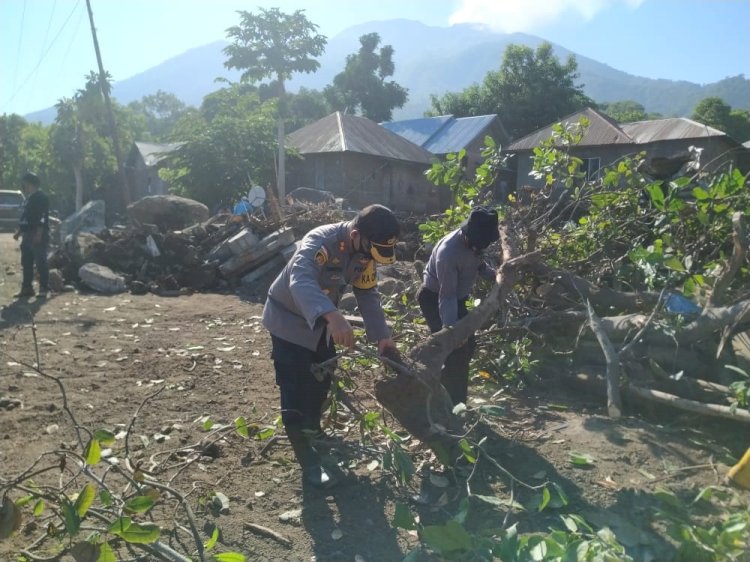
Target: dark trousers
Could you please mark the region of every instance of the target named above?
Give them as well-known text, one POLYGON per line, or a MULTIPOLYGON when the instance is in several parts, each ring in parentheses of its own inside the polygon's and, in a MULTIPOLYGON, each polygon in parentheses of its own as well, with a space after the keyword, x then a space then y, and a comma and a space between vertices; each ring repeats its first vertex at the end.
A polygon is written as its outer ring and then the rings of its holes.
POLYGON ((30 234, 23 234, 21 245, 21 262, 23 274, 22 277, 22 289, 31 289, 33 280, 34 266, 36 266, 39 277, 40 290, 44 291, 48 290, 49 273, 47 258, 47 254, 48 244, 45 236, 39 244, 33 243, 33 236, 30 234))
POLYGON ((335 356, 335 347, 332 341, 328 343, 324 333, 315 352, 306 348, 272 335, 272 354, 276 375, 276 384, 280 387, 282 420, 286 429, 307 429, 315 431, 320 430, 321 410, 329 391, 333 366, 318 380, 311 371, 312 364, 321 363, 335 356))
MULTIPOLYGON (((464 345, 454 350, 446 359, 441 372, 441 383, 450 396, 453 404, 466 403, 468 396, 469 365, 476 346, 475 338, 472 334, 464 345)), ((443 326, 439 311, 439 294, 422 286, 417 294, 417 299, 425 319, 432 333, 439 331, 443 326)), ((458 319, 462 318, 468 313, 466 305, 466 298, 458 298, 458 319)))

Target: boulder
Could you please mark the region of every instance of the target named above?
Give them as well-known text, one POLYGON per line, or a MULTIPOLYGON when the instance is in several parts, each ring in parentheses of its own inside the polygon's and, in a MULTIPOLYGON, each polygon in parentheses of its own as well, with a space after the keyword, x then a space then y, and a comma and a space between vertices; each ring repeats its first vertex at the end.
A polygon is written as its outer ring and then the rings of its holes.
POLYGON ((98 234, 106 229, 105 218, 105 203, 101 200, 91 200, 78 211, 68 217, 60 224, 59 229, 60 242, 64 243, 67 237, 82 232, 98 234))
POLYGON ((378 290, 382 295, 389 296, 397 296, 403 294, 405 291, 405 285, 403 281, 393 278, 387 277, 379 280, 378 283, 378 290))
POLYGON ((120 293, 126 291, 125 279, 108 268, 99 264, 91 263, 87 263, 80 267, 78 273, 81 280, 88 287, 98 292, 110 294, 120 293))
POLYGON ((144 197, 128 206, 127 211, 129 217, 132 221, 144 224, 155 224, 163 230, 179 230, 207 220, 209 216, 209 210, 204 204, 190 199, 172 195, 157 195, 144 197))
POLYGON ((79 232, 67 238, 64 243, 63 247, 65 253, 76 266, 79 267, 84 264, 91 261, 95 261, 97 256, 101 255, 106 246, 105 242, 94 234, 83 232, 79 232))
POLYGON ((299 187, 290 192, 287 196, 287 202, 290 204, 300 203, 307 204, 335 204, 335 196, 331 193, 332 192, 305 187, 299 187))

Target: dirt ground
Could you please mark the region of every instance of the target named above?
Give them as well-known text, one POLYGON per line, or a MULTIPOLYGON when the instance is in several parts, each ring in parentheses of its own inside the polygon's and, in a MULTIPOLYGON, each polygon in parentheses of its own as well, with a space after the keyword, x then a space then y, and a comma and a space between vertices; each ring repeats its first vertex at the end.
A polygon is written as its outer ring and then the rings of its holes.
MULTIPOLYGON (((259 322, 267 279, 247 294, 198 294, 173 298, 128 295, 105 296, 72 292, 56 294, 45 300, 12 301, 20 281, 19 253, 10 235, 0 233, 0 348, 7 356, 0 357, 0 395, 8 405, 0 411, 0 475, 7 480, 26 469, 44 452, 75 445, 75 436, 56 384, 18 363, 34 363, 33 317, 42 369, 63 381, 70 409, 81 426, 121 433, 131 422, 130 451, 142 469, 165 469, 158 477, 186 495, 205 541, 216 524, 222 533, 214 551, 239 551, 252 560, 398 562, 417 542, 414 535, 390 526, 396 502, 407 502, 423 523, 443 521, 462 491, 438 479, 440 467, 417 443, 408 444, 420 460, 412 487, 400 488, 381 466, 381 454, 372 446, 360 446, 358 424, 342 413, 327 429, 340 439, 331 455, 340 461, 342 483, 328 492, 304 489, 289 447, 282 441, 262 451, 267 441, 242 439, 233 432, 216 433, 216 426, 207 431, 206 415, 216 424, 229 424, 240 415, 264 428, 278 416, 278 396, 269 354, 271 341, 259 322), (226 509, 212 509, 210 503, 216 491, 228 497, 226 509), (288 541, 262 535, 247 524, 269 527, 288 541)), ((665 411, 641 410, 613 422, 599 400, 550 380, 546 385, 518 391, 474 386, 470 405, 498 403, 506 414, 480 429, 488 438, 485 447, 503 467, 530 484, 556 481, 572 500, 567 510, 581 514, 597 526, 610 525, 636 560, 667 560, 673 552, 650 517, 653 502, 647 494, 660 486, 688 497, 703 486, 720 483, 730 461, 749 445, 740 428, 665 411), (591 456, 592 466, 580 469, 570 462, 571 452, 591 456)), ((517 521, 522 532, 560 527, 559 510, 513 512, 491 511, 476 516, 501 526, 517 521)), ((508 483, 487 467, 474 479, 475 492, 509 499, 508 483)), ((37 537, 41 530, 27 524, 13 540, 0 543, 0 559, 15 553, 37 537)), ((365 400, 376 372, 358 374, 359 396, 365 400)), ((190 535, 180 532, 165 543, 190 545, 190 535)), ((513 498, 522 502, 531 499, 516 487, 513 498)), ((119 440, 111 447, 117 457, 124 444, 119 440)))

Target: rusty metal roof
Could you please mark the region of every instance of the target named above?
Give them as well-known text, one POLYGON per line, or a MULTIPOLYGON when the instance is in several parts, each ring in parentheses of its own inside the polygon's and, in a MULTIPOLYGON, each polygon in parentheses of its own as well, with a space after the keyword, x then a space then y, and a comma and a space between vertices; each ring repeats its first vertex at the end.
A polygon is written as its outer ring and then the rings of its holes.
MULTIPOLYGON (((622 130, 614 120, 593 108, 586 108, 561 119, 560 122, 566 125, 578 123, 582 117, 586 117, 590 123, 581 141, 577 146, 594 146, 616 144, 630 144, 634 141, 622 130)), ((546 127, 538 130, 515 141, 508 147, 507 152, 531 150, 552 136, 553 130, 553 123, 546 127)))
MULTIPOLYGON (((597 146, 615 144, 632 144, 636 145, 654 142, 683 139, 692 139, 721 136, 726 137, 725 133, 719 130, 686 118, 668 118, 619 124, 604 114, 592 108, 587 108, 560 120, 560 122, 567 124, 577 123, 584 116, 589 119, 590 125, 583 138, 577 146, 597 146)), ((534 132, 512 143, 507 150, 509 152, 531 150, 552 135, 552 125, 534 132)))
POLYGON ((665 140, 704 138, 718 136, 726 136, 724 132, 714 128, 689 119, 680 117, 627 123, 621 124, 620 128, 638 144, 642 144, 665 140))
POLYGON ((336 112, 298 130, 290 134, 287 138, 288 146, 293 147, 303 154, 350 152, 361 153, 396 160, 425 164, 429 164, 435 159, 431 153, 419 146, 384 128, 367 118, 336 112))

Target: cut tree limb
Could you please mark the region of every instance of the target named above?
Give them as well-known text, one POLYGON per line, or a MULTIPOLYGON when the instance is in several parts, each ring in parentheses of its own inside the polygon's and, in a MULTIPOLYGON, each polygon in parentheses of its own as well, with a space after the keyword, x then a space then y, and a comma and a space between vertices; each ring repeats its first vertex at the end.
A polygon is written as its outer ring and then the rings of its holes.
POLYGON ((743 221, 743 214, 740 212, 735 212, 732 217, 733 231, 733 253, 716 282, 708 302, 709 306, 715 306, 720 303, 726 290, 729 286, 747 257, 748 251, 748 240, 746 236, 743 221))
POLYGON ((621 417, 622 407, 621 398, 619 389, 620 383, 620 358, 606 334, 602 328, 600 320, 596 315, 589 301, 586 301, 589 318, 590 327, 596 336, 604 353, 606 361, 606 369, 607 405, 609 416, 615 418, 621 417))

